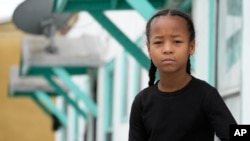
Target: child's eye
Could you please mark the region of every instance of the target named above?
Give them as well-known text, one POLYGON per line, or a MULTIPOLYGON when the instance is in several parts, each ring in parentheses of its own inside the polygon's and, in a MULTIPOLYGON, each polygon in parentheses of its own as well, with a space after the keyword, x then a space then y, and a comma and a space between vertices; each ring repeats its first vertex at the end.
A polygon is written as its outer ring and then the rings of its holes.
POLYGON ((156 41, 153 43, 157 45, 162 43, 162 41, 156 41))
POLYGON ((175 39, 174 44, 178 44, 183 42, 182 41, 178 40, 176 40, 175 39))

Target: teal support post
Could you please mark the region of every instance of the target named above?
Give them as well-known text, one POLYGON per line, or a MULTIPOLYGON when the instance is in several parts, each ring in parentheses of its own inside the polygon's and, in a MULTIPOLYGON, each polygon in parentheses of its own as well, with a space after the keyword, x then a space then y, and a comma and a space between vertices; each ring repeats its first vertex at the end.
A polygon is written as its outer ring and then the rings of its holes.
MULTIPOLYGON (((73 114, 74 118, 74 132, 73 141, 78 141, 78 137, 79 131, 78 130, 79 126, 78 117, 78 112, 74 111, 74 116, 73 114)), ((81 124, 80 126, 82 126, 81 124)))
POLYGON ((49 83, 51 85, 52 85, 56 92, 60 94, 64 97, 66 101, 70 103, 75 109, 77 111, 85 118, 83 119, 87 119, 87 115, 86 114, 78 105, 76 101, 72 100, 66 92, 61 88, 60 87, 51 77, 53 76, 49 75, 44 75, 44 76, 49 83))
POLYGON ((123 32, 119 30, 119 28, 114 25, 104 14, 103 11, 88 11, 96 21, 97 21, 121 44, 124 48, 126 50, 138 61, 140 65, 147 69, 149 68, 149 60, 148 58, 139 47, 128 38, 123 32))
POLYGON ((113 108, 113 91, 114 81, 113 83, 114 71, 113 73, 114 67, 114 59, 105 66, 104 80, 105 90, 104 88, 105 93, 104 100, 104 111, 105 109, 104 116, 104 129, 105 133, 109 132, 113 125, 112 123, 113 119, 112 120, 113 108))
POLYGON ((44 93, 46 92, 40 91, 35 91, 33 95, 32 96, 33 100, 42 108, 44 112, 51 116, 52 115, 56 116, 62 125, 66 126, 67 124, 67 118, 63 112, 57 109, 57 108, 54 104, 50 99, 48 95, 48 94, 44 93))
POLYGON ((94 101, 85 93, 80 90, 78 86, 75 85, 73 81, 72 81, 69 73, 62 68, 58 67, 53 67, 55 68, 52 68, 53 73, 59 77, 60 77, 63 82, 71 89, 76 96, 77 100, 79 98, 83 100, 85 105, 87 106, 94 117, 97 117, 97 107, 94 101))
POLYGON ((155 10, 155 8, 146 0, 126 0, 130 5, 132 7, 136 10, 147 20, 149 20, 152 15, 154 14, 155 10))

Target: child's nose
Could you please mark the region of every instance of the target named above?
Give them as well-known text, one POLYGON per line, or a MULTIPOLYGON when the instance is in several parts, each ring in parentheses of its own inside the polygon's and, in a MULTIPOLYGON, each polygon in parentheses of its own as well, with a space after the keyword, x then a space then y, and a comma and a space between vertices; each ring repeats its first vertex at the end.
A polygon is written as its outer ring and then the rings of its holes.
POLYGON ((173 53, 173 48, 171 44, 169 43, 165 43, 163 47, 162 53, 163 52, 165 54, 169 54, 173 53))

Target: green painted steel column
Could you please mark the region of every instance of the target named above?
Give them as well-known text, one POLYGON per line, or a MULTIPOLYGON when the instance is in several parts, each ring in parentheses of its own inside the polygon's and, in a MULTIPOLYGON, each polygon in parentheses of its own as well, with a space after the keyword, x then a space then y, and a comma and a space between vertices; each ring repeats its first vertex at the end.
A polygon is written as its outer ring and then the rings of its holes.
POLYGON ((121 31, 104 15, 103 11, 88 11, 93 17, 93 18, 101 24, 113 37, 114 38, 122 45, 122 47, 130 53, 143 67, 147 69, 149 68, 149 60, 148 58, 139 47, 135 44, 121 31))
POLYGON ((104 78, 105 76, 104 82, 105 80, 104 85, 105 85, 104 108, 105 112, 104 113, 104 131, 106 135, 107 131, 108 133, 111 127, 112 129, 112 122, 113 106, 113 88, 114 84, 113 81, 114 60, 110 61, 105 67, 105 73, 104 78))
MULTIPOLYGON (((74 120, 74 136, 73 141, 78 141, 78 136, 79 132, 78 127, 79 129, 78 115, 79 115, 77 111, 74 110, 74 114, 73 112, 74 116, 73 114, 74 120)), ((79 125, 82 126, 84 125, 79 125)))

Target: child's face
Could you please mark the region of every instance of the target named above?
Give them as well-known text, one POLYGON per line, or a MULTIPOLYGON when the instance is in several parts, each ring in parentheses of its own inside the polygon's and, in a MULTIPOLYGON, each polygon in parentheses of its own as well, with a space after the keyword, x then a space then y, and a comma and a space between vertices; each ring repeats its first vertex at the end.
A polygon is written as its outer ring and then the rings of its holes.
POLYGON ((153 62, 160 72, 172 73, 182 71, 186 72, 186 66, 189 56, 193 54, 194 52, 195 47, 194 45, 194 41, 190 41, 190 34, 188 30, 188 26, 187 23, 184 18, 177 16, 172 16, 166 15, 168 16, 161 16, 157 17, 151 22, 150 29, 149 39, 148 44, 147 43, 148 47, 149 54, 153 62))

